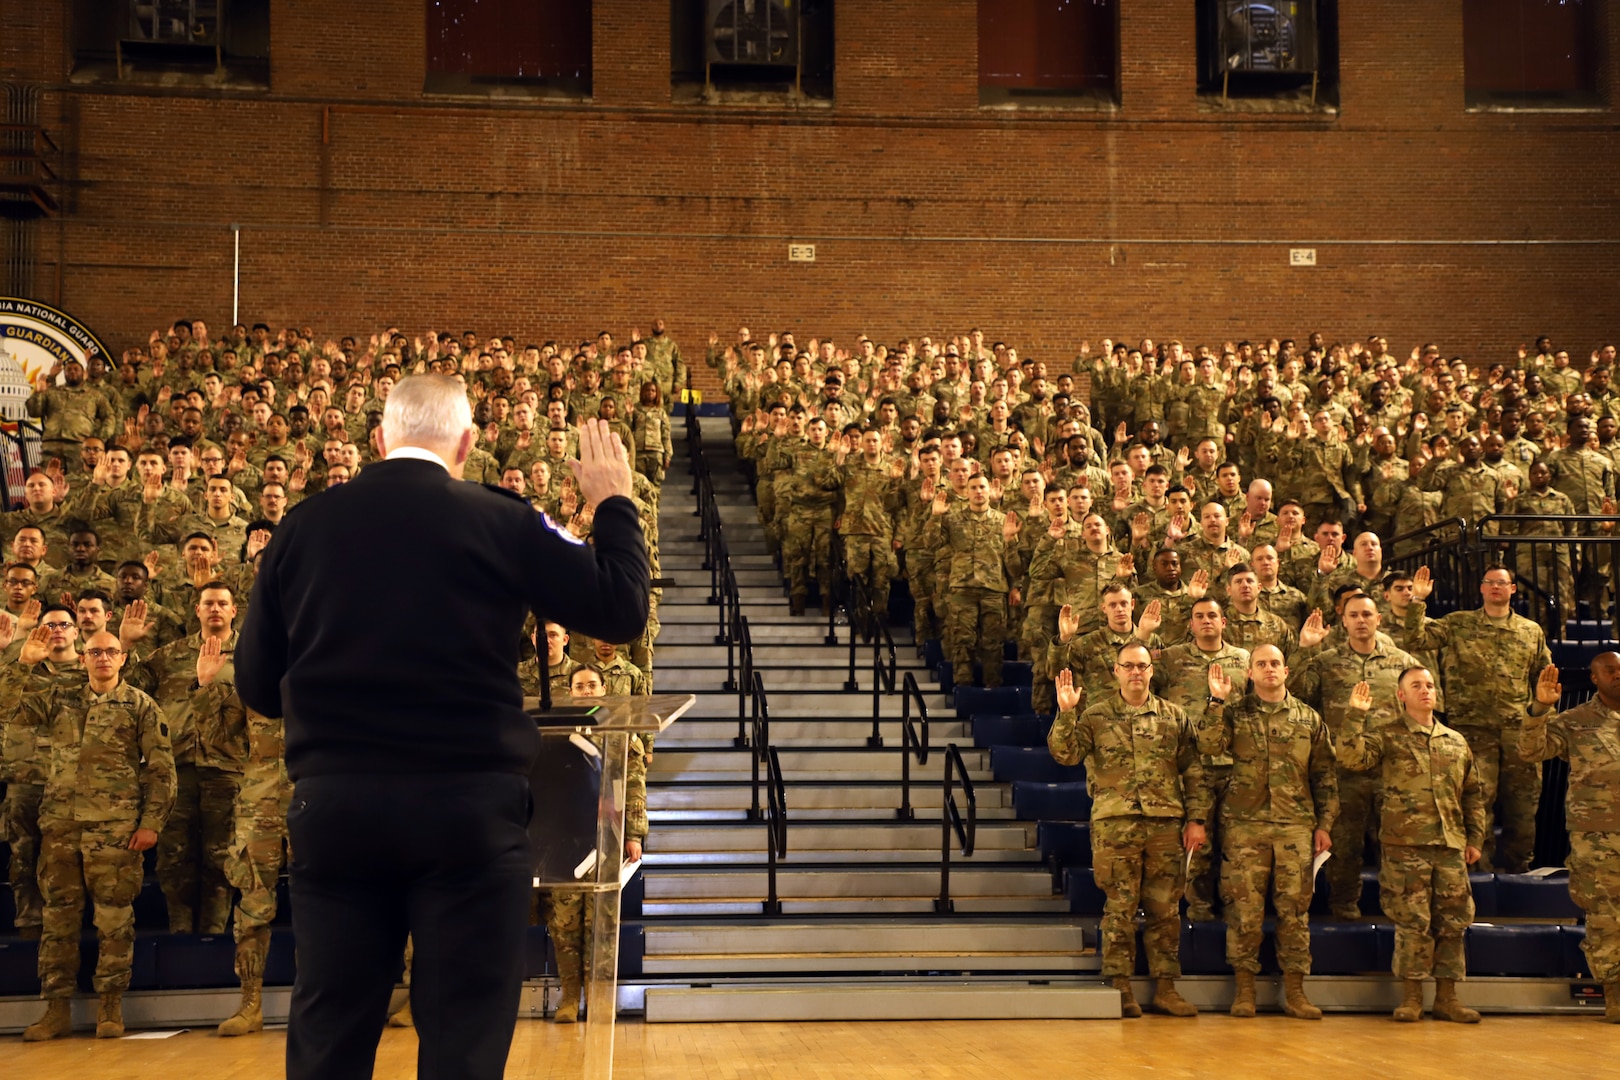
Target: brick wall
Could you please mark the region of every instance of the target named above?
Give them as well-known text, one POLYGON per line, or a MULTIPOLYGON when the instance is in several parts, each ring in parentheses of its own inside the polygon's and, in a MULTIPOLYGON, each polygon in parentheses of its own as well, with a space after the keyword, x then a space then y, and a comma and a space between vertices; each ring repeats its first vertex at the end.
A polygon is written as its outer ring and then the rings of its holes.
MULTIPOLYGON (((595 101, 588 105, 437 98, 422 94, 425 16, 419 0, 358 0, 341 8, 315 0, 273 0, 271 91, 205 93, 65 85, 65 23, 32 0, 0 0, 0 77, 46 82, 45 119, 66 149, 71 185, 61 303, 119 346, 180 314, 229 321, 233 222, 242 224, 242 318, 314 324, 320 334, 364 333, 391 322, 559 339, 646 325, 659 313, 693 355, 711 330, 796 328, 838 337, 962 332, 974 323, 1038 356, 1066 361, 1081 337, 1179 337, 1189 343, 1321 329, 1331 337, 1383 332, 1402 350, 1423 339, 1486 360, 1545 330, 1582 351, 1616 331, 1617 129, 1613 113, 1479 114, 1463 110, 1460 0, 1366 0, 1340 5, 1340 113, 1220 115, 1195 100, 1192 6, 1121 0, 1120 111, 980 110, 973 1, 847 0, 838 9, 836 99, 831 109, 670 104, 667 5, 640 0, 594 0, 595 101), (815 264, 786 263, 789 240, 816 243, 815 264), (1315 268, 1289 268, 1289 246, 1315 246, 1315 268)), ((41 231, 36 296, 54 300, 58 230, 41 231)))

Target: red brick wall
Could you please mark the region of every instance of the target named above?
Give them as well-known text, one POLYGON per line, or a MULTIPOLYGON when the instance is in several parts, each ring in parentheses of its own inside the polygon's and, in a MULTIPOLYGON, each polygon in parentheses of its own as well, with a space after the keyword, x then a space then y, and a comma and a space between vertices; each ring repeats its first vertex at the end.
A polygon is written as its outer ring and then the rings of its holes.
MULTIPOLYGON (((1341 108, 1337 115, 1214 115, 1195 101, 1192 5, 1122 0, 1119 112, 981 110, 978 104, 975 5, 969 0, 847 0, 838 8, 836 102, 828 109, 670 104, 666 3, 594 0, 595 101, 587 105, 432 98, 422 94, 425 16, 420 0, 273 3, 271 91, 227 94, 65 86, 65 28, 54 4, 0 0, 0 77, 49 83, 44 117, 66 149, 71 182, 62 303, 112 343, 129 343, 178 314, 229 321, 232 221, 242 224, 242 318, 314 324, 320 334, 365 333, 391 322, 559 339, 646 325, 659 313, 694 356, 711 328, 881 335, 963 332, 974 323, 1038 356, 1065 360, 1084 336, 1179 337, 1190 343, 1321 329, 1331 337, 1383 332, 1402 350, 1423 339, 1486 360, 1545 330, 1582 351, 1616 331, 1617 127, 1613 113, 1475 114, 1463 110, 1460 0, 1366 0, 1340 5, 1341 108), (817 244, 815 264, 786 263, 789 239, 817 244), (1316 246, 1317 267, 1290 269, 1288 246, 1316 246)), ((54 300, 56 226, 41 231, 36 295, 54 300)))

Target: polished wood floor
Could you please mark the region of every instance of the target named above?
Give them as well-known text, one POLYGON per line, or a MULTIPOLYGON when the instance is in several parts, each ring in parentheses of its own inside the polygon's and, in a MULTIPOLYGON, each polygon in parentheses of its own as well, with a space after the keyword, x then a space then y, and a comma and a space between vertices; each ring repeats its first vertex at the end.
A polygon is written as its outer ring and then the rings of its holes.
MULTIPOLYGON (((942 1078, 1152 1077, 1156 1080, 1214 1077, 1314 1076, 1433 1078, 1529 1075, 1606 1076, 1620 1058, 1620 1029, 1585 1017, 1489 1017, 1476 1028, 1427 1021, 1410 1027, 1376 1016, 1334 1016, 1315 1024, 1266 1015, 1248 1022, 1207 1014, 1191 1021, 1152 1017, 1131 1021, 1043 1021, 648 1025, 630 1019, 619 1026, 615 1076, 623 1080, 843 1080, 936 1080, 942 1078)), ((273 1031, 230 1041, 197 1031, 164 1040, 100 1042, 86 1036, 42 1045, 23 1045, 17 1036, 0 1038, 0 1077, 22 1080, 125 1080, 132 1077, 202 1077, 208 1080, 280 1080, 285 1033, 273 1031)), ((510 1078, 565 1078, 578 1076, 582 1029, 526 1020, 518 1023, 506 1076, 510 1078)), ((384 1080, 411 1080, 415 1075, 415 1034, 393 1029, 383 1035, 375 1076, 384 1080)))

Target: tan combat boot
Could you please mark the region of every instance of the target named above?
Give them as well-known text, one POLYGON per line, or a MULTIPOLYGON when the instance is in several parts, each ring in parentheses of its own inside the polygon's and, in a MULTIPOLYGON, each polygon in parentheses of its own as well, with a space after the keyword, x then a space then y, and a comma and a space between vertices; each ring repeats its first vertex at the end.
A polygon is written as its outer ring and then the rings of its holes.
POLYGON ((268 926, 252 930, 237 943, 235 959, 235 971, 241 983, 242 997, 237 1012, 219 1025, 218 1034, 223 1037, 234 1037, 263 1030, 262 1000, 262 986, 264 969, 268 951, 270 934, 268 926))
POLYGON ((407 995, 403 1005, 388 1016, 387 1023, 389 1027, 400 1028, 410 1028, 414 1026, 414 1021, 411 1010, 409 998, 407 995))
POLYGON ((97 1039, 108 1038, 121 1038, 125 1031, 121 1010, 121 991, 101 993, 98 1009, 96 1035, 97 1039))
POLYGON ((1161 977, 1156 980, 1155 996, 1150 1006, 1156 1010, 1171 1016, 1184 1017, 1197 1016, 1198 1009, 1182 997, 1176 989, 1174 979, 1161 977))
POLYGON ((1620 1023, 1620 982, 1604 983, 1605 1009, 1604 1020, 1609 1023, 1620 1023))
POLYGON ((1231 1016, 1241 1018, 1253 1018, 1256 1014, 1256 993, 1254 973, 1238 969, 1235 973, 1236 992, 1230 1011, 1231 1016))
POLYGON ((1111 985, 1120 992, 1122 1014, 1122 1018, 1137 1018, 1143 1015, 1142 1007, 1135 1000, 1130 976, 1119 975, 1111 978, 1111 985))
POLYGON ((1283 1010, 1286 1015, 1295 1018, 1313 1020, 1321 1020, 1323 1012, 1306 998, 1303 985, 1304 973, 1298 972, 1289 972, 1284 974, 1285 986, 1285 998, 1283 1010))
POLYGON ((1403 983, 1403 1001, 1392 1013, 1394 1020, 1402 1022, 1416 1022, 1421 1020, 1423 1012, 1423 979, 1405 979, 1403 983))
POLYGON ((572 1024, 578 1021, 580 1009, 580 999, 582 988, 582 976, 578 971, 560 972, 561 986, 559 1004, 554 1015, 554 1022, 560 1024, 572 1024))
POLYGON ((47 1010, 41 1019, 24 1030, 23 1037, 24 1042, 36 1042, 45 1041, 70 1034, 72 1028, 71 1001, 66 998, 54 998, 47 1001, 47 1010))
POLYGON ((1436 993, 1433 1007, 1431 1011, 1435 1019, 1468 1024, 1480 1022, 1481 1016, 1479 1012, 1461 1004, 1456 995, 1456 979, 1436 979, 1436 993))

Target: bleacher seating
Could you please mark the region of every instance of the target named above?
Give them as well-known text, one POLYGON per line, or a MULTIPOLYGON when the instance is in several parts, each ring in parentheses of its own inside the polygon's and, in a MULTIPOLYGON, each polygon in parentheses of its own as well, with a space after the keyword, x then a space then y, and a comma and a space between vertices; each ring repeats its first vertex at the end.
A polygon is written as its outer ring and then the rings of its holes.
POLYGON ((1570 968, 1563 938, 1563 927, 1552 924, 1499 925, 1477 924, 1470 927, 1467 934, 1467 966, 1470 974, 1484 976, 1571 977, 1578 973, 1570 968))
POLYGON ((1044 747, 1049 721, 1038 714, 1028 713, 1016 715, 1005 715, 979 714, 971 717, 970 726, 976 747, 985 748, 1000 746, 1044 747))
POLYGON ((1087 821, 1089 817, 1092 801, 1084 780, 1056 782, 1032 781, 1014 781, 1012 785, 1013 804, 1016 816, 1021 820, 1040 821, 1087 821))
POLYGON ((953 703, 957 717, 964 718, 983 713, 1002 715, 1022 714, 1031 712, 1031 691, 1028 685, 1016 686, 1006 685, 998 688, 962 687, 955 689, 953 703))
POLYGON ((1559 920, 1580 918, 1582 913, 1570 897, 1568 875, 1557 875, 1550 877, 1534 877, 1527 875, 1497 874, 1495 878, 1497 915, 1502 918, 1559 920))
MULTIPOLYGON (((1003 666, 1003 685, 1029 687, 1032 682, 1032 665, 1026 661, 1006 660, 1003 666)), ((951 663, 942 660, 935 667, 936 676, 942 693, 950 693, 956 688, 951 663)), ((982 683, 983 675, 981 665, 974 663, 975 685, 982 683)))
POLYGON ((995 746, 991 748, 991 766, 994 777, 999 782, 1034 781, 1056 783, 1079 781, 1084 784, 1085 772, 1082 765, 1066 766, 1054 760, 1043 744, 1042 746, 995 746))
POLYGON ((1043 858, 1059 872, 1070 867, 1090 867, 1092 858, 1089 822, 1074 822, 1040 821, 1037 827, 1037 842, 1043 858))

